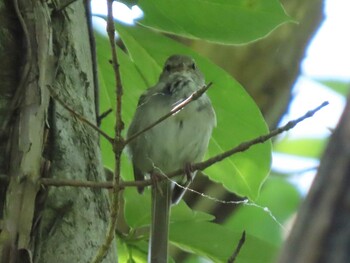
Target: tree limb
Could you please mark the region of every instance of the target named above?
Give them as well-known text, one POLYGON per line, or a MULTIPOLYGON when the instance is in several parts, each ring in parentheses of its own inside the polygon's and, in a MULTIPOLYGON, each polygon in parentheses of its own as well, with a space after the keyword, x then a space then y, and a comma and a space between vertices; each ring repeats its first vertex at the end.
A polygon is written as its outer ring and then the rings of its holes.
MULTIPOLYGON (((326 100, 319 106, 314 109, 309 111, 302 116, 294 120, 290 121, 285 125, 281 127, 276 129, 265 135, 260 136, 251 140, 244 142, 237 146, 227 151, 210 158, 205 161, 193 164, 192 167, 194 171, 199 170, 203 170, 210 166, 227 158, 237 153, 246 151, 247 150, 254 145, 265 142, 273 137, 278 135, 295 127, 299 123, 306 119, 311 117, 318 111, 329 104, 326 100)), ((48 178, 42 178, 40 182, 41 184, 49 186, 58 186, 56 187, 65 186, 79 187, 102 188, 111 188, 113 187, 111 182, 99 182, 87 181, 65 180, 60 180, 48 178)), ((150 185, 153 183, 151 179, 146 179, 142 181, 129 181, 121 182, 119 186, 121 189, 127 187, 144 187, 150 185)), ((158 178, 161 180, 167 179, 183 174, 183 169, 179 169, 158 178)))

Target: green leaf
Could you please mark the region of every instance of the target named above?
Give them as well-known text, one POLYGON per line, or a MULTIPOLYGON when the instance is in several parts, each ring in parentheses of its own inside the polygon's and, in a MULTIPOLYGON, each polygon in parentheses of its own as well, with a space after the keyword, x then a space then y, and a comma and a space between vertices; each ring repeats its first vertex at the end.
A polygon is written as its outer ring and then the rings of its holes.
POLYGON ((184 201, 181 201, 180 203, 174 206, 172 206, 171 215, 171 222, 177 222, 190 221, 194 222, 205 221, 210 221, 214 219, 215 217, 209 214, 203 212, 197 211, 190 209, 184 201))
MULTIPOLYGON (((134 113, 139 95, 148 87, 156 83, 165 59, 173 53, 182 53, 191 55, 195 58, 209 81, 213 81, 214 86, 208 91, 217 114, 218 126, 214 131, 213 138, 208 151, 208 156, 213 156, 242 142, 251 139, 267 132, 267 128, 258 108, 249 96, 237 82, 223 70, 197 54, 172 40, 144 29, 139 28, 123 27, 119 25, 118 29, 130 53, 130 57, 118 49, 118 53, 124 90, 123 103, 123 118, 126 124, 129 124, 134 113)), ((208 175, 213 180, 222 183, 227 189, 240 195, 255 199, 262 183, 268 174, 271 160, 270 150, 270 142, 260 145, 256 145, 246 152, 238 154, 208 169, 208 175)), ((113 71, 109 62, 110 56, 108 41, 104 37, 97 35, 97 44, 98 64, 101 90, 100 107, 102 112, 111 107, 115 110, 115 88, 113 71)), ((101 144, 103 159, 106 166, 112 168, 114 161, 111 145, 102 138, 101 144)), ((102 121, 102 129, 113 136, 115 119, 114 112, 102 121)), ((123 156, 122 175, 124 179, 129 180, 133 178, 129 161, 123 156)))
POLYGON ((118 261, 121 262, 128 262, 129 258, 129 254, 127 246, 124 242, 122 242, 118 239, 117 238, 118 255, 118 261))
POLYGON ((130 8, 133 7, 133 6, 138 4, 138 0, 120 0, 117 2, 120 2, 124 4, 128 7, 130 8))
POLYGON ((136 241, 130 240, 125 240, 118 238, 117 241, 118 258, 118 262, 125 262, 142 263, 147 262, 147 250, 148 245, 146 241, 140 240, 136 241))
POLYGON ((283 140, 279 141, 277 141, 274 145, 274 151, 287 154, 301 156, 301 157, 320 158, 320 157, 324 150, 326 146, 326 144, 328 140, 325 138, 309 138, 291 139, 285 138, 283 140))
MULTIPOLYGON (((117 29, 127 48, 131 59, 135 64, 142 76, 149 86, 154 85, 157 81, 165 60, 169 56, 173 54, 187 54, 193 56, 206 77, 207 81, 213 82, 213 86, 208 91, 210 97, 217 115, 218 124, 213 133, 207 156, 214 156, 243 142, 252 139, 268 132, 266 124, 258 108, 252 99, 240 85, 228 74, 223 70, 211 62, 195 53, 188 48, 166 37, 143 28, 128 27, 117 24, 117 29)), ((235 155, 207 169, 208 176, 213 180, 221 183, 230 191, 242 196, 246 196, 254 200, 258 195, 259 190, 269 171, 271 160, 271 143, 267 142, 263 144, 255 145, 247 151, 235 155)), ((125 90, 125 95, 135 106, 138 96, 133 97, 125 90)), ((132 116, 125 116, 125 123, 129 124, 132 116)))
POLYGON ((249 234, 276 246, 281 246, 282 240, 283 229, 278 223, 283 223, 295 213, 301 201, 300 194, 295 187, 283 178, 273 177, 269 177, 269 178, 264 185, 259 198, 256 203, 258 205, 243 205, 225 222, 225 226, 229 227, 238 231, 246 230, 249 234), (267 209, 266 208, 270 209, 271 215, 267 209))
MULTIPOLYGON (((225 227, 214 223, 206 222, 180 222, 171 225, 169 238, 171 243, 186 251, 205 257, 214 261, 215 262, 227 262, 228 259, 232 254, 241 238, 242 232, 233 231, 232 228, 225 227)), ((246 236, 246 240, 237 258, 237 262, 244 263, 258 263, 262 262, 266 263, 271 262, 274 258, 277 250, 275 246, 271 245, 248 234, 246 236)))
MULTIPOLYGON (((149 226, 151 221, 151 194, 149 188, 146 188, 144 193, 141 195, 136 192, 136 189, 131 189, 129 188, 124 190, 124 194, 125 206, 124 210, 125 218, 128 224, 132 228, 136 228, 145 226, 149 226)), ((178 205, 172 206, 171 213, 170 222, 187 222, 189 221, 196 222, 213 220, 214 218, 212 215, 202 212, 191 210, 183 200, 178 205)))
POLYGON ((151 194, 149 188, 145 188, 145 192, 141 195, 137 193, 136 189, 126 188, 124 191, 123 196, 125 201, 124 210, 125 219, 129 227, 134 229, 145 226, 149 226, 151 221, 151 194))
POLYGON ((348 95, 350 88, 350 83, 349 81, 345 81, 328 79, 317 79, 315 80, 323 85, 324 85, 341 95, 345 97, 348 95))
POLYGON ((262 38, 282 23, 292 21, 286 14, 278 0, 233 0, 235 1, 222 0, 140 0, 139 5, 144 13, 144 18, 138 22, 143 25, 166 32, 191 38, 199 38, 205 40, 227 44, 240 44, 250 42, 262 38))

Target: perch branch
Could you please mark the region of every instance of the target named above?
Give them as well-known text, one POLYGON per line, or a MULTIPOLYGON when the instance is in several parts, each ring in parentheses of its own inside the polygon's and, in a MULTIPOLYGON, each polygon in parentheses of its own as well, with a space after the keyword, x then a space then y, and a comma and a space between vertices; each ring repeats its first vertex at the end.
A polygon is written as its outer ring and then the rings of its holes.
MULTIPOLYGON (((221 154, 217 155, 202 162, 191 165, 194 170, 203 170, 208 167, 218 162, 223 160, 228 157, 239 152, 243 152, 247 150, 252 146, 261 143, 263 143, 275 136, 291 129, 295 127, 299 123, 303 121, 308 118, 312 117, 315 113, 327 105, 328 105, 328 102, 323 102, 322 104, 314 109, 307 112, 306 114, 299 118, 288 122, 287 124, 281 127, 274 130, 267 134, 248 141, 244 142, 237 146, 221 154)), ((112 188, 113 186, 111 182, 100 182, 86 181, 64 180, 51 179, 47 178, 43 178, 40 182, 44 185, 53 186, 67 186, 80 187, 103 188, 112 188)), ((152 185, 152 180, 147 179, 142 181, 129 181, 121 182, 119 186, 121 189, 127 187, 135 187, 152 185)), ((163 179, 170 178, 183 174, 183 169, 179 169, 166 175, 166 177, 159 179, 163 179)))
MULTIPOLYGON (((270 132, 270 133, 261 136, 249 141, 241 143, 241 144, 225 152, 207 160, 203 162, 193 165, 193 169, 198 170, 203 170, 208 167, 236 153, 241 152, 248 150, 252 146, 261 143, 263 143, 275 136, 291 129, 295 127, 299 123, 306 119, 311 117, 318 111, 329 104, 326 100, 319 106, 314 109, 307 112, 306 114, 299 118, 288 122, 287 124, 270 132)), ((180 170, 176 171, 179 172, 180 170)))

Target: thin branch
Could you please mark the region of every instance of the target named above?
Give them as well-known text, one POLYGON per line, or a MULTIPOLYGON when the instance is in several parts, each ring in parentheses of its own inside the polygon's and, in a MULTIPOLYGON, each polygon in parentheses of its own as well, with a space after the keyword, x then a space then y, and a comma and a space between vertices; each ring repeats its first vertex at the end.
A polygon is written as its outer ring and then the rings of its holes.
MULTIPOLYGON (((299 123, 306 119, 311 117, 318 111, 330 103, 326 101, 319 106, 314 109, 307 112, 306 114, 299 118, 288 122, 287 124, 281 127, 276 129, 265 135, 261 136, 249 141, 242 143, 236 147, 230 150, 209 159, 203 162, 193 165, 193 169, 198 170, 203 170, 208 167, 236 153, 241 152, 248 150, 252 146, 261 143, 263 143, 272 138, 278 135, 295 127, 299 123)), ((180 170, 176 171, 179 172, 180 170)))
POLYGON ((84 117, 76 112, 71 108, 61 99, 59 97, 55 92, 50 86, 47 86, 50 92, 52 98, 59 102, 66 110, 74 116, 78 118, 78 119, 92 128, 100 134, 112 144, 114 143, 114 139, 94 124, 84 117))
POLYGON ((105 111, 97 117, 97 122, 98 126, 100 126, 103 119, 107 117, 113 110, 110 108, 109 109, 105 111))
POLYGON ((210 83, 206 85, 194 92, 187 98, 182 102, 176 106, 169 112, 163 116, 153 123, 148 126, 142 130, 136 133, 131 136, 126 140, 125 139, 124 145, 126 145, 139 136, 165 120, 179 111, 193 101, 194 101, 201 97, 209 88, 212 84, 212 82, 210 82, 210 83))
MULTIPOLYGON (((217 162, 221 161, 230 156, 239 152, 243 152, 247 150, 252 146, 261 143, 263 143, 275 136, 291 129, 301 122, 308 118, 312 117, 315 113, 328 104, 328 102, 323 102, 321 105, 314 109, 307 112, 306 114, 299 118, 289 122, 285 125, 272 131, 266 135, 260 136, 252 140, 244 142, 237 146, 221 154, 217 155, 202 162, 198 163, 192 165, 193 170, 203 170, 217 162)), ((61 180, 45 178, 40 180, 43 185, 58 186, 88 187, 97 188, 112 188, 113 186, 111 182, 97 182, 87 181, 61 180)), ((121 182, 119 186, 120 190, 126 187, 135 187, 152 185, 152 180, 146 179, 142 181, 129 181, 121 182)), ((168 174, 158 179, 162 179, 171 178, 183 174, 183 169, 179 169, 175 171, 168 174)))
MULTIPOLYGON (((96 42, 94 32, 94 28, 92 20, 93 20, 91 2, 91 0, 84 0, 85 11, 87 20, 89 39, 91 50, 92 69, 93 81, 94 101, 96 120, 96 126, 100 128, 101 123, 100 114, 100 96, 99 91, 100 91, 98 75, 98 69, 97 55, 96 42)), ((62 2, 60 1, 53 1, 56 2, 62 2)))
POLYGON ((124 140, 121 135, 124 125, 122 119, 122 99, 123 91, 116 48, 115 37, 115 29, 113 13, 113 0, 107 0, 107 32, 109 39, 111 49, 112 57, 112 64, 114 71, 115 80, 116 88, 116 114, 115 135, 114 139, 113 150, 115 157, 114 179, 113 182, 113 196, 110 208, 110 215, 109 224, 106 236, 104 242, 100 247, 97 253, 92 262, 97 263, 101 262, 106 255, 110 247, 115 235, 115 232, 119 210, 119 203, 120 183, 121 157, 122 151, 125 145, 124 140))
POLYGON ((242 234, 242 235, 234 251, 234 252, 230 258, 228 259, 227 263, 234 263, 234 262, 240 251, 245 241, 246 234, 244 230, 242 234))

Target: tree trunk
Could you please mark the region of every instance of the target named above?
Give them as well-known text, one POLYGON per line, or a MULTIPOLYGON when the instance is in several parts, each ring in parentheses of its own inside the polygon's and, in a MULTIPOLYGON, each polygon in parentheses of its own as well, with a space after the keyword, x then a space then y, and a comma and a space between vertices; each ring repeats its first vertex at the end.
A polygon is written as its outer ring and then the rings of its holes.
POLYGON ((298 214, 295 224, 282 252, 279 262, 287 263, 291 262, 296 263, 343 263, 350 262, 350 212, 349 208, 350 196, 350 139, 350 96, 346 107, 338 125, 331 138, 323 157, 322 157, 319 169, 310 191, 298 214))
MULTIPOLYGON (((1 56, 1 67, 8 67, 8 74, 0 75, 1 116, 2 124, 0 148, 7 149, 5 156, 1 156, 1 167, 2 181, 0 189, 1 201, 6 196, 6 201, 1 203, 2 228, 0 236, 1 262, 28 262, 32 256, 34 262, 88 262, 96 252, 105 235, 108 221, 108 199, 106 191, 80 188, 42 188, 38 182, 41 177, 65 178, 85 180, 104 180, 104 174, 100 155, 98 134, 71 115, 59 104, 54 100, 50 100, 49 87, 69 106, 92 122, 96 123, 96 106, 95 89, 96 77, 93 70, 93 57, 86 5, 81 1, 75 1, 67 6, 66 1, 56 1, 51 6, 45 1, 0 1, 1 18, 6 21, 3 31, 7 34, 0 38, 1 56), (12 59, 9 54, 17 54, 12 59)), ((104 262, 117 262, 114 245, 104 262)))

